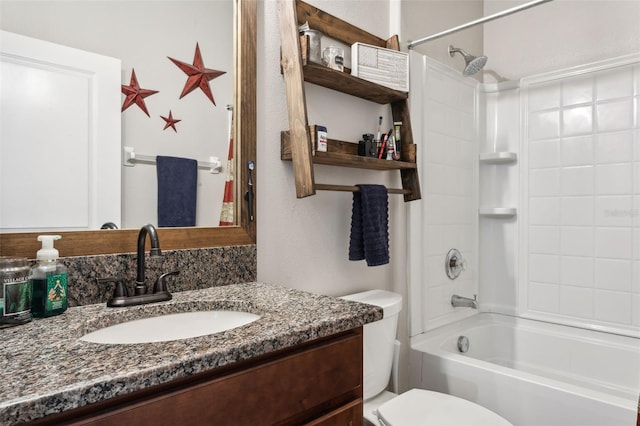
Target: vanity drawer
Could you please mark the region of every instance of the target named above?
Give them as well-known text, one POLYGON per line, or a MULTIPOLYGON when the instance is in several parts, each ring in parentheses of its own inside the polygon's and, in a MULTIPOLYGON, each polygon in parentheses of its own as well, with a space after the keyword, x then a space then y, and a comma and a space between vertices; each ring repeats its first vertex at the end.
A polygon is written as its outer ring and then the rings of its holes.
POLYGON ((72 421, 76 424, 117 425, 129 424, 144 425, 172 424, 197 425, 298 425, 305 424, 328 425, 362 425, 362 327, 321 341, 289 350, 279 355, 209 379, 152 394, 147 391, 143 397, 132 397, 111 407, 101 407, 101 412, 72 421))

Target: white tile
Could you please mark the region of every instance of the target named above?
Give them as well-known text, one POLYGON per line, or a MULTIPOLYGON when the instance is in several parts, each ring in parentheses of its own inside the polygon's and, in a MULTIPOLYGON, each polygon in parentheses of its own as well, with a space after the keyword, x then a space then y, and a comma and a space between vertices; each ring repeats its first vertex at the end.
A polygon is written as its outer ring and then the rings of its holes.
POLYGON ((632 292, 632 262, 628 260, 606 259, 595 259, 595 287, 599 289, 632 292))
POLYGON ((631 232, 632 244, 632 258, 635 259, 640 259, 640 228, 633 228, 631 232))
POLYGON ((427 283, 429 287, 435 287, 445 285, 449 283, 449 279, 446 274, 444 266, 445 262, 445 258, 446 254, 440 254, 442 255, 428 256, 426 263, 426 272, 425 276, 427 283))
POLYGON ((595 188, 596 195, 631 194, 633 189, 633 170, 632 163, 620 163, 616 164, 597 165, 595 175, 596 177, 595 188))
POLYGON ((554 284, 549 284, 530 282, 528 288, 528 307, 530 310, 553 313, 557 313, 559 306, 559 286, 554 284))
POLYGON ((552 255, 543 255, 529 254, 529 280, 544 283, 558 283, 560 278, 560 257, 552 255))
POLYGON ((446 135, 449 130, 446 125, 446 109, 440 104, 433 101, 428 101, 426 108, 425 115, 428 121, 428 127, 430 131, 435 132, 446 135))
POLYGON ((559 135, 560 119, 560 115, 559 111, 545 111, 543 112, 535 112, 530 114, 528 123, 529 129, 529 138, 532 140, 548 139, 557 138, 559 135))
POLYGON ((475 105, 475 94, 476 92, 474 88, 470 87, 462 86, 458 85, 459 89, 459 100, 460 104, 459 107, 464 111, 473 113, 475 105))
POLYGON ((556 225, 560 223, 560 199, 556 198, 531 198, 529 201, 529 223, 532 225, 556 225))
POLYGON ((559 164, 559 140, 551 140, 549 141, 533 141, 529 143, 528 151, 529 163, 529 168, 533 169, 534 168, 557 167, 559 164))
POLYGON ((605 196, 603 197, 596 197, 595 217, 597 226, 612 227, 632 227, 632 196, 605 196))
POLYGON ((543 84, 530 87, 527 92, 528 98, 528 107, 530 111, 537 111, 547 109, 556 108, 560 106, 560 87, 556 82, 551 84, 543 84))
POLYGON ((559 194, 560 176, 559 169, 555 168, 543 169, 531 170, 529 177, 529 195, 534 197, 545 196, 554 196, 559 194))
POLYGON ((598 104, 596 108, 597 122, 597 127, 598 131, 614 131, 631 129, 633 126, 633 103, 631 98, 625 100, 609 102, 598 104))
POLYGON ((592 257, 580 257, 562 256, 560 265, 561 283, 564 285, 569 285, 585 287, 593 287, 594 281, 594 262, 592 257))
POLYGON ((593 227, 565 227, 561 229, 561 255, 578 256, 593 256, 594 250, 594 242, 593 227))
POLYGON ((614 163, 629 162, 633 157, 633 133, 629 131, 630 132, 620 132, 604 134, 600 134, 596 138, 594 147, 595 159, 597 163, 614 163))
POLYGON ((630 295, 628 293, 620 292, 613 292, 597 290, 595 292, 595 319, 597 320, 621 324, 630 325, 632 321, 632 307, 630 295))
POLYGON ((593 197, 563 197, 561 203, 561 220, 563 225, 589 226, 594 224, 594 202, 593 197))
POLYGON ((632 234, 629 229, 623 228, 595 228, 595 256, 599 258, 624 259, 632 259, 632 234))
POLYGON ((593 290, 588 288, 568 286, 560 286, 560 294, 559 313, 570 316, 589 319, 593 317, 594 310, 593 309, 594 297, 593 290))
POLYGON ((594 158, 594 137, 591 135, 578 137, 563 138, 560 144, 560 157, 561 165, 566 166, 572 166, 589 165, 593 164, 594 158))
POLYGON ((640 293, 640 261, 635 259, 632 263, 632 292, 635 293, 640 293))
POLYGON ((586 77, 569 79, 562 84, 562 104, 565 106, 585 103, 593 101, 593 95, 595 82, 593 77, 589 76, 586 77))
POLYGON ((583 106, 581 107, 569 108, 562 111, 562 123, 563 127, 562 134, 564 136, 570 136, 589 133, 593 131, 593 110, 592 106, 583 106))
POLYGON ((531 226, 529 234, 529 252, 539 254, 560 254, 560 232, 558 227, 531 226))
POLYGON ((440 286, 436 287, 431 287, 427 289, 428 311, 426 314, 429 319, 437 318, 453 310, 450 304, 450 299, 452 292, 445 286, 440 286))
POLYGON ((600 72, 596 78, 596 86, 597 98, 598 100, 611 99, 633 95, 633 68, 628 66, 626 67, 600 72))
POLYGON ((632 325, 636 326, 640 326, 640 294, 633 294, 631 297, 632 321, 632 325))
POLYGON ((593 166, 579 166, 575 167, 566 167, 561 170, 561 180, 562 194, 574 196, 585 195, 592 195, 594 192, 594 173, 593 166))

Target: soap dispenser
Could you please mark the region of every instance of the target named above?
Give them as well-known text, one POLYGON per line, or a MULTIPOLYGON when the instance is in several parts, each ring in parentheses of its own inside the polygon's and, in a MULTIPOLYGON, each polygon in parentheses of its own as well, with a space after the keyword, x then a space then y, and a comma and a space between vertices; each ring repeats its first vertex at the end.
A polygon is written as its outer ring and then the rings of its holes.
POLYGON ((32 269, 32 278, 33 286, 31 312, 34 317, 48 317, 61 314, 67 309, 67 293, 68 289, 67 282, 67 268, 62 264, 58 262, 59 252, 54 247, 54 241, 62 238, 58 235, 40 235, 36 239, 42 243, 42 248, 38 250, 36 258, 37 262, 32 269))

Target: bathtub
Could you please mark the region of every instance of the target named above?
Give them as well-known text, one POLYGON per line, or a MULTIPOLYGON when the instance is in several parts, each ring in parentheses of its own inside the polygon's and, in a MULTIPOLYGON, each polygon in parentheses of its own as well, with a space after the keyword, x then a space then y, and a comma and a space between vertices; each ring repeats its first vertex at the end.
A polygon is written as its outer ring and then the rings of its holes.
POLYGON ((477 403, 501 415, 517 426, 533 425, 550 426, 560 425, 597 426, 635 425, 640 391, 640 339, 604 333, 492 313, 479 314, 411 338, 410 365, 410 386, 448 393, 477 403), (459 336, 466 336, 469 343, 468 352, 460 353, 457 343, 459 336))

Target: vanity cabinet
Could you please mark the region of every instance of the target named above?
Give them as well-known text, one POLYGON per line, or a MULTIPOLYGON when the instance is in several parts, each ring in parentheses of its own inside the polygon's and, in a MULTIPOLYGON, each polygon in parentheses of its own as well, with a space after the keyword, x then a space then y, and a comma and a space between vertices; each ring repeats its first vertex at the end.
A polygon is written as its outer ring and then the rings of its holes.
POLYGON ((279 23, 281 43, 281 68, 285 83, 290 130, 281 132, 281 160, 292 161, 298 199, 315 194, 316 190, 357 191, 355 186, 316 184, 313 169, 315 164, 320 164, 376 170, 400 170, 402 189, 388 189, 389 193, 403 194, 405 202, 420 199, 421 195, 408 104, 408 93, 391 89, 351 75, 348 71, 342 72, 307 61, 302 49, 297 26, 308 22, 310 28, 349 46, 357 42, 380 47, 399 50, 398 36, 384 40, 300 0, 279 0, 279 23), (308 122, 304 81, 376 103, 390 105, 394 122, 402 121, 401 136, 402 145, 401 162, 357 156, 357 143, 329 139, 327 152, 312 152, 311 137, 308 122))
POLYGON ((362 357, 363 339, 362 326, 327 338, 318 339, 301 345, 164 384, 42 419, 36 424, 151 425, 312 425, 333 426, 362 425, 363 362, 362 357))

